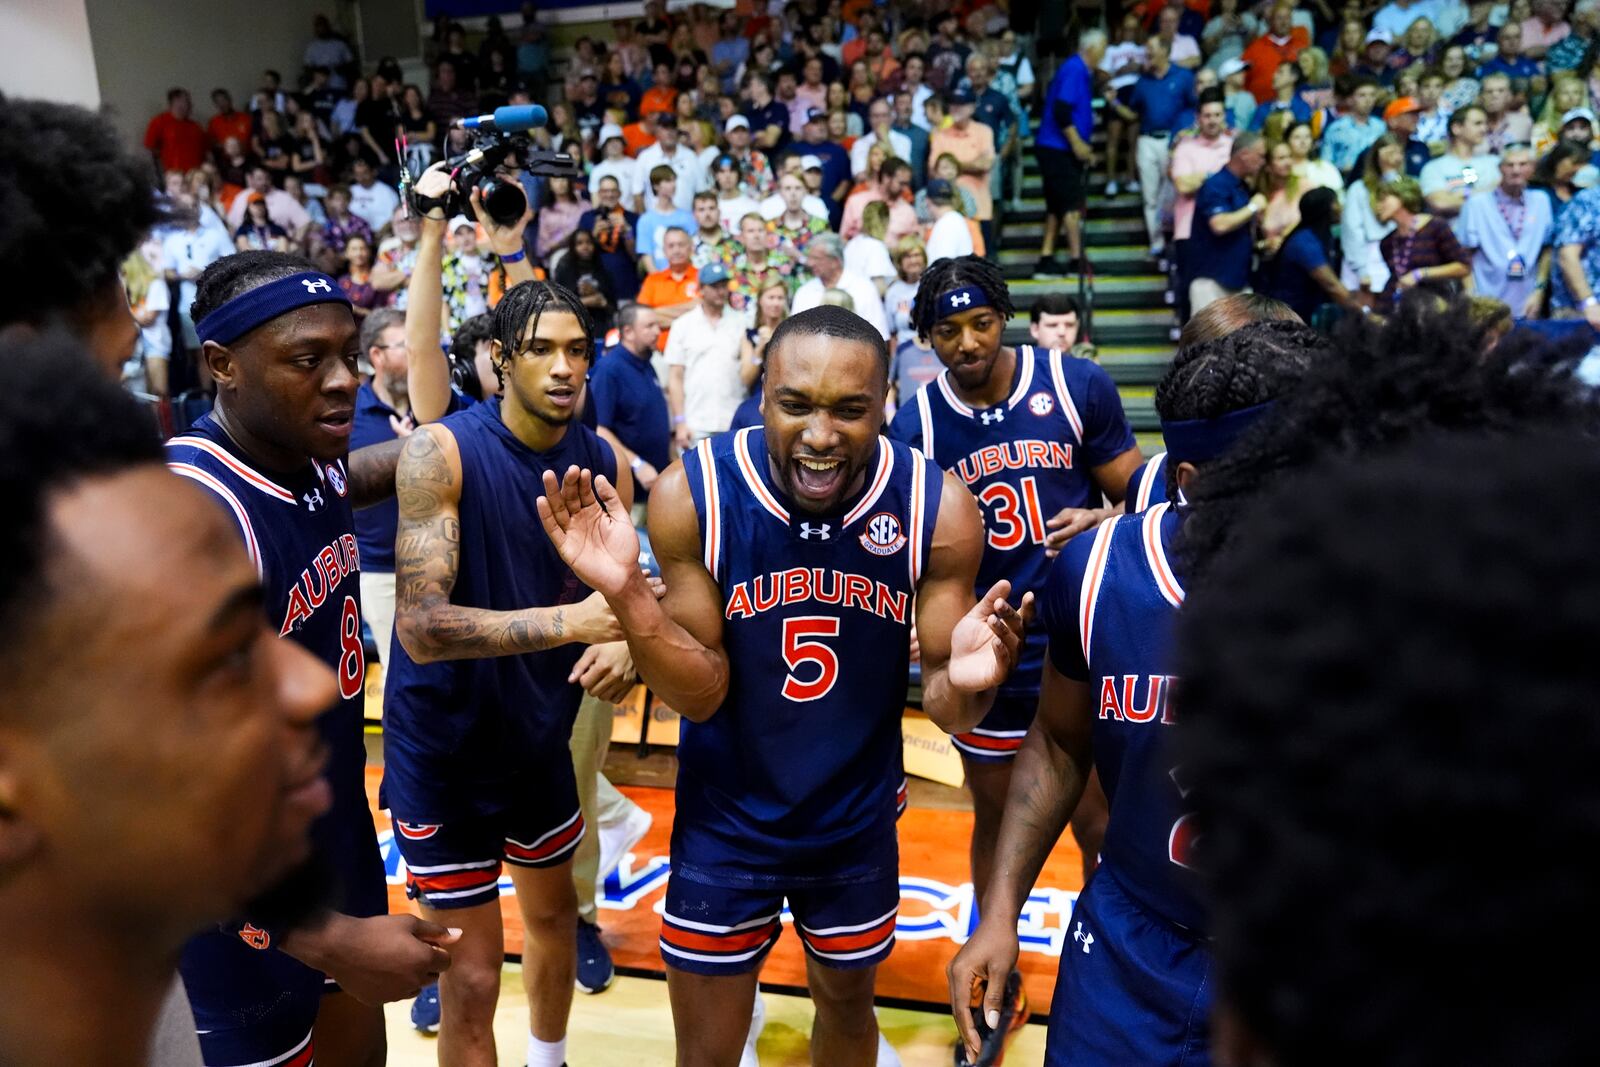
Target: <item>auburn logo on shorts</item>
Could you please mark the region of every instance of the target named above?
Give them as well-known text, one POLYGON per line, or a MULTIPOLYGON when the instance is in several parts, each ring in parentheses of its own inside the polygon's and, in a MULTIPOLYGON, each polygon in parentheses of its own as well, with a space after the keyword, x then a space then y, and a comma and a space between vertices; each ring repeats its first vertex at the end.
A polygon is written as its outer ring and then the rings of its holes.
POLYGON ((239 929, 239 936, 249 946, 258 950, 264 950, 270 947, 271 937, 268 932, 250 923, 246 923, 239 929))
POLYGON ((862 546, 870 553, 881 556, 889 556, 900 550, 907 542, 898 517, 890 512, 881 512, 872 516, 866 523, 865 530, 860 539, 862 546))
POLYGON ((403 837, 410 840, 423 840, 433 837, 441 828, 442 824, 433 824, 411 823, 397 820, 394 825, 403 837))

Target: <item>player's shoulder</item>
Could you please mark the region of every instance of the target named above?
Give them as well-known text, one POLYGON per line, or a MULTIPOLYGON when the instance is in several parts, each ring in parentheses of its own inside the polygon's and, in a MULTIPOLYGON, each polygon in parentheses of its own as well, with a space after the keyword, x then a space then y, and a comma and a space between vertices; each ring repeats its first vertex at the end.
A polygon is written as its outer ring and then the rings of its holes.
POLYGON ((195 482, 234 507, 250 510, 275 502, 294 508, 300 504, 293 492, 253 465, 237 448, 225 432, 207 415, 184 432, 168 439, 164 446, 166 461, 170 470, 195 482))
POLYGON ((923 402, 923 394, 927 389, 929 383, 924 383, 915 393, 900 402, 893 417, 885 431, 885 435, 893 442, 908 445, 920 445, 922 435, 919 405, 923 402))

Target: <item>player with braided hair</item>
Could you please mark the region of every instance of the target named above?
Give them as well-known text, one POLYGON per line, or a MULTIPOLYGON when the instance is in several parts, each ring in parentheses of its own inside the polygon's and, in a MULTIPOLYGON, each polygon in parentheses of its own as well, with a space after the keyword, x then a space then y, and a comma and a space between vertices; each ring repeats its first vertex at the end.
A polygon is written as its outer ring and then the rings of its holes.
MULTIPOLYGON (((1301 319, 1289 306, 1273 298, 1250 292, 1231 295, 1215 301, 1194 315, 1184 327, 1179 343, 1180 354, 1205 342, 1223 337, 1252 322, 1277 321, 1300 323, 1301 319)), ((1161 452, 1149 458, 1136 470, 1130 479, 1125 499, 1127 512, 1138 512, 1169 499, 1167 462, 1167 452, 1161 452)))
MULTIPOLYGON (((1307 1067, 1352 1064, 1469 1067, 1521 1063, 1569 1067, 1594 1062, 1592 977, 1506 983, 1507 974, 1552 975, 1600 950, 1591 913, 1600 885, 1584 857, 1600 844, 1600 735, 1594 728, 1600 673, 1588 637, 1600 629, 1600 572, 1593 564, 1596 509, 1589 490, 1600 478, 1592 408, 1576 430, 1561 429, 1572 392, 1543 390, 1555 411, 1537 413, 1538 381, 1453 365, 1463 385, 1426 375, 1426 348, 1398 379, 1376 364, 1384 384, 1372 387, 1346 372, 1342 389, 1318 384, 1274 417, 1306 438, 1298 463, 1257 498, 1195 592, 1179 626, 1185 749, 1214 917, 1216 974, 1222 994, 1219 1060, 1307 1067), (1462 1026, 1461 1004, 1475 1002, 1494 987, 1493 1007, 1462 1026), (1514 840, 1514 859, 1494 863, 1485 853, 1514 840), (1423 383, 1445 386, 1444 404, 1428 404, 1423 383), (1528 501, 1561 502, 1541 509, 1530 529, 1528 501), (1340 408, 1320 420, 1312 399, 1340 408)), ((1250 447, 1285 440, 1264 426, 1250 447)))
MULTIPOLYGON (((981 990, 983 1011, 992 1020, 1002 1008, 1001 989, 1018 956, 1017 921, 1041 867, 1076 807, 1093 765, 1111 808, 1099 867, 1076 904, 1053 1003, 1046 1064, 1208 1063, 1206 922, 1189 858, 1192 835, 1181 803, 1186 783, 1166 754, 1174 664, 1170 637, 1186 578, 1173 564, 1172 545, 1182 522, 1180 511, 1165 501, 1140 514, 1120 515, 1066 544, 1041 594, 1041 620, 1049 641, 1037 716, 1017 758, 980 927, 949 967, 952 1007, 963 1036, 975 1050, 980 1042, 969 1006, 981 990)), ((1258 323, 1180 353, 1158 389, 1157 402, 1178 488, 1184 487, 1297 382, 1328 342, 1300 323, 1258 323)))
POLYGON ((576 419, 594 345, 588 314, 575 294, 558 284, 533 280, 510 288, 493 311, 490 357, 501 392, 408 436, 397 476, 400 506, 396 554, 396 638, 385 691, 385 771, 381 801, 393 813, 397 845, 409 869, 409 892, 427 916, 462 931, 452 967, 439 981, 441 1061, 467 1065, 495 1063, 493 1022, 504 952, 498 884, 503 863, 508 864, 525 925, 523 976, 530 1014, 529 1067, 559 1067, 565 1059, 565 1033, 575 980, 578 912, 571 870, 573 854, 585 831, 568 744, 582 694, 579 684, 600 656, 620 657, 622 674, 633 668, 613 614, 602 597, 589 593, 556 553, 536 514, 543 472, 583 468, 613 479, 625 507, 631 505, 631 476, 606 443, 576 419))
MULTIPOLYGON (((1003 333, 1014 306, 998 264, 974 255, 935 261, 920 280, 911 315, 920 336, 931 344, 946 369, 901 405, 889 429, 890 437, 916 448, 967 484, 985 511, 986 539, 977 583, 980 590, 1003 578, 1021 591, 1041 589, 1052 559, 1069 538, 1110 514, 1100 508, 1102 495, 1117 506, 1140 457, 1113 382, 1097 364, 1057 351, 1002 345, 1003 333)), ((994 849, 1015 757, 1035 712, 1045 643, 1042 632, 1029 633, 1022 658, 983 722, 970 731, 953 735, 973 798, 972 877, 979 900, 988 889, 994 849)), ((988 1064, 1001 1054, 1006 1036, 1027 1021, 1027 1004, 1019 974, 1012 979, 1002 1031, 987 1036, 977 1063, 988 1064)), ((1095 855, 1098 844, 1087 827, 1076 826, 1086 858, 1095 855)))

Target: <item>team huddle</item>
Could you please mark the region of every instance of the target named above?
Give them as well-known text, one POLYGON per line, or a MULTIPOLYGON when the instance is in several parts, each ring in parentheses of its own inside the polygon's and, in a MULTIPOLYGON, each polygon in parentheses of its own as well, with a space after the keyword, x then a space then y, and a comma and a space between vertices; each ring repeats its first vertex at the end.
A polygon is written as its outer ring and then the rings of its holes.
POLYGON ((224 259, 200 278, 196 323, 218 391, 215 412, 167 444, 168 465, 222 502, 262 580, 273 628, 319 657, 337 676, 340 705, 318 722, 329 756, 330 809, 315 825, 321 911, 284 928, 252 915, 192 940, 181 963, 208 1064, 307 1063, 315 1049, 382 1051, 381 1001, 437 979, 442 1009, 440 1062, 491 1064, 503 945, 498 883, 507 870, 525 923, 530 1067, 562 1065, 574 977, 572 853, 585 831, 567 744, 583 693, 575 669, 584 646, 624 645, 636 676, 684 718, 661 943, 681 1064, 732 1067, 750 1052, 759 971, 791 910, 814 1002, 813 1063, 896 1064, 872 1011, 875 969, 892 951, 899 893, 896 821, 906 802, 899 725, 912 656, 920 663, 923 709, 962 752, 975 805, 971 862, 982 924, 948 968, 960 1064, 996 1064, 1029 1011, 1016 967, 1018 918, 1049 851, 1071 824, 1094 874, 1076 906, 1051 1013, 1048 1064, 1209 1063, 1212 968, 1186 779, 1167 742, 1178 666, 1173 637, 1192 559, 1178 552, 1187 489, 1263 419, 1328 348, 1322 336, 1248 296, 1221 302, 1200 318, 1156 393, 1168 452, 1143 464, 1114 385, 1094 362, 1000 341, 1013 307, 998 268, 976 256, 939 261, 923 275, 913 315, 946 368, 884 423, 889 358, 880 333, 853 313, 828 305, 787 318, 770 340, 759 426, 698 440, 650 490, 647 524, 661 579, 641 571, 629 468, 578 418, 595 340, 583 303, 560 286, 535 280, 512 288, 496 308, 492 365, 502 389, 393 444, 348 452, 358 331, 340 290, 302 262, 273 252, 224 259), (383 793, 422 919, 385 916, 384 886, 364 791, 359 704, 364 674, 352 509, 383 495, 391 481, 399 500, 395 628, 386 677, 383 793))

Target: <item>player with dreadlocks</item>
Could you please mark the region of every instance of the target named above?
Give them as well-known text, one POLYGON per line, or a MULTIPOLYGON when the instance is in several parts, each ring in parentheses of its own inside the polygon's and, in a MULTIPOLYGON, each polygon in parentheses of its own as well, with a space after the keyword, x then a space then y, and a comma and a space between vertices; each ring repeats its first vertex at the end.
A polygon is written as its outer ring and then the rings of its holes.
MULTIPOLYGON (((979 929, 949 966, 952 1006, 963 1035, 974 1049, 979 1041, 968 1006, 981 987, 984 1012, 994 1019, 1002 1005, 1002 988, 1018 957, 1017 921, 1041 867, 1077 804, 1092 765, 1098 772, 1111 808, 1099 867, 1074 908, 1072 932, 1062 954, 1046 1052, 1047 1065, 1105 1065, 1208 1062, 1209 953, 1182 800, 1185 783, 1166 753, 1174 659, 1170 637, 1187 578, 1174 564, 1173 545, 1183 514, 1166 502, 1103 522, 1095 534, 1071 540, 1056 561, 1042 595, 1041 619, 1049 641, 1037 717, 1018 756, 979 929)), ((1157 389, 1156 400, 1177 486, 1186 486, 1299 380, 1327 341, 1300 323, 1261 322, 1179 353, 1157 389)))
MULTIPOLYGON (((309 873, 284 888, 284 909, 263 909, 191 940, 181 961, 207 1065, 257 1063, 381 1064, 386 1046, 382 1002, 410 995, 449 964, 447 930, 411 916, 389 915, 380 856, 365 791, 362 715, 364 663, 353 505, 380 497, 384 481, 368 462, 358 482, 354 455, 347 455, 358 379, 359 331, 349 302, 333 279, 298 257, 272 252, 246 252, 223 258, 199 277, 192 314, 217 395, 214 410, 165 446, 169 468, 205 489, 235 524, 262 581, 266 612, 274 632, 312 652, 338 673, 340 702, 318 722, 330 755, 327 777, 333 796, 332 810, 313 828, 317 854, 332 876, 328 908, 310 923, 288 923, 282 915, 314 910, 326 888, 309 873)), ((388 461, 387 491, 393 492, 393 459, 388 461)))
POLYGON ((1600 842, 1595 715, 1600 679, 1590 637, 1600 626, 1600 573, 1593 564, 1596 411, 1565 375, 1561 352, 1531 352, 1514 332, 1486 359, 1465 308, 1442 316, 1404 305, 1386 331, 1365 324, 1341 338, 1341 360, 1317 373, 1197 483, 1184 540, 1205 569, 1179 624, 1185 752, 1208 884, 1223 1033, 1218 1057, 1234 1063, 1456 1067, 1525 1063, 1561 1066, 1593 1063, 1593 978, 1508 984, 1506 974, 1539 975, 1595 953, 1595 869, 1578 860, 1600 842), (1463 1028, 1459 1009, 1492 987, 1494 1007, 1463 1028), (1485 850, 1513 839, 1515 860, 1485 863, 1485 850), (1529 527, 1529 500, 1548 503, 1529 527))
MULTIPOLYGON (((1140 456, 1113 381, 1097 364, 1060 352, 1002 345, 1002 335, 1014 308, 999 266, 979 256, 938 260, 923 274, 913 304, 913 320, 920 337, 931 343, 946 369, 900 407, 889 429, 890 438, 920 449, 941 468, 960 477, 985 510, 986 541, 977 585, 981 590, 1004 578, 1018 591, 1042 589, 1051 561, 1068 539, 1110 514, 1098 509, 1102 495, 1119 505, 1140 456)), ((1045 641, 1041 631, 1028 634, 1024 654, 984 721, 970 732, 953 735, 973 798, 972 877, 979 900, 988 888, 998 830, 1015 758, 1036 709, 1045 641)), ((1019 973, 1013 981, 1001 1033, 988 1035, 977 1064, 993 1063, 1007 1035, 1027 1021, 1027 1004, 1019 973)), ((1097 851, 1097 842, 1086 832, 1079 840, 1089 858, 1097 851)))
POLYGON ((575 418, 594 347, 589 315, 576 294, 557 284, 533 280, 511 288, 492 313, 491 356, 500 394, 417 430, 408 438, 398 471, 397 602, 394 661, 386 682, 384 806, 392 812, 398 846, 409 870, 409 891, 427 916, 462 931, 451 970, 440 980, 440 1059, 461 1066, 495 1063, 493 1023, 504 953, 498 883, 503 863, 508 864, 525 927, 523 977, 530 1013, 528 1067, 558 1067, 564 1062, 566 1028, 575 979, 577 904, 571 873, 572 855, 584 831, 568 744, 582 693, 577 678, 583 646, 619 641, 621 632, 603 598, 588 592, 552 548, 535 510, 544 472, 585 468, 613 478, 625 506, 631 505, 631 479, 608 445, 575 418))

